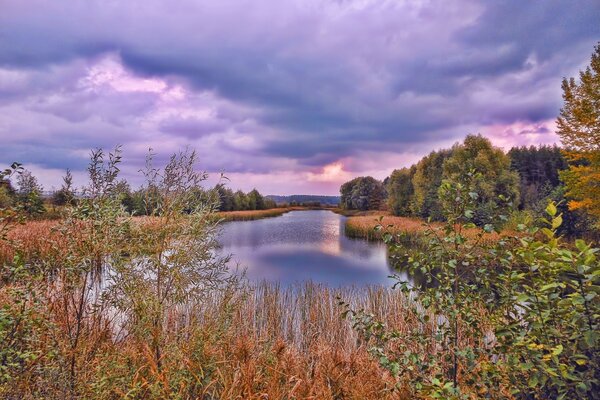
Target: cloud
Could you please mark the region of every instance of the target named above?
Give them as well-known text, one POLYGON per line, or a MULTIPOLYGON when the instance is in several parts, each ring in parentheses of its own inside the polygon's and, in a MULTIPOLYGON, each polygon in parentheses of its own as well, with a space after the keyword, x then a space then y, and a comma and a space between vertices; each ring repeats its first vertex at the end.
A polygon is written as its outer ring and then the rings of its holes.
MULTIPOLYGON (((575 74, 587 61, 600 32, 600 4, 594 0, 584 0, 575 6, 567 0, 540 2, 429 1, 361 0, 340 2, 324 0, 283 1, 255 0, 213 2, 141 0, 116 3, 94 0, 79 3, 3 0, 0 24, 0 163, 19 160, 48 168, 82 167, 87 149, 123 144, 132 163, 139 166, 149 146, 161 154, 189 146, 197 149, 205 169, 263 178, 266 187, 269 174, 311 176, 342 161, 345 168, 360 175, 364 157, 374 157, 381 166, 367 168, 371 172, 389 171, 410 163, 407 159, 376 154, 416 155, 455 141, 472 132, 488 133, 502 144, 544 143, 556 140, 551 131, 536 128, 554 119, 560 106, 560 79, 575 74)), ((338 189, 316 178, 310 187, 332 193, 338 189)), ((282 192, 296 184, 281 179, 282 192)))

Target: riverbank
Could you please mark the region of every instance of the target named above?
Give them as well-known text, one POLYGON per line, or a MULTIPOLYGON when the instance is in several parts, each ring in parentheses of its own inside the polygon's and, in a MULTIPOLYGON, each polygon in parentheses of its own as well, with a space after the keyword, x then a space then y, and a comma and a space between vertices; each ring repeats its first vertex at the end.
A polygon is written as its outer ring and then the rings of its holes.
MULTIPOLYGON (((55 229, 60 222, 60 218, 53 219, 31 220, 24 223, 15 225, 8 236, 8 239, 14 243, 19 243, 19 248, 22 256, 26 259, 33 257, 41 257, 58 256, 61 251, 60 246, 56 243, 60 243, 59 237, 55 229)), ((222 222, 239 221, 248 221, 276 217, 292 211, 298 211, 318 209, 330 209, 328 208, 323 208, 296 206, 260 210, 249 210, 239 211, 219 212, 211 216, 222 222)), ((6 242, 0 242, 0 262, 5 262, 11 260, 16 254, 15 247, 6 242)), ((134 216, 131 220, 136 223, 151 225, 157 221, 156 217, 140 216, 134 216)))
POLYGON ((261 210, 252 210, 234 211, 218 212, 217 216, 220 220, 224 222, 235 221, 244 221, 275 217, 280 216, 286 213, 292 211, 305 210, 308 208, 302 207, 284 207, 280 208, 277 208, 261 210))
POLYGON ((345 222, 345 233, 348 237, 357 238, 361 238, 369 240, 381 240, 383 232, 388 232, 392 234, 405 234, 413 236, 420 235, 427 229, 423 221, 419 219, 387 215, 382 213, 372 213, 368 215, 358 215, 347 218, 345 222), (377 225, 381 225, 384 229, 376 230, 377 225))
MULTIPOLYGON (((442 230, 444 225, 440 222, 434 222, 428 223, 422 219, 416 218, 393 216, 384 211, 371 211, 364 214, 360 214, 348 217, 345 222, 345 235, 352 238, 359 238, 369 240, 383 240, 383 233, 389 233, 393 235, 402 235, 404 241, 412 244, 417 243, 424 238, 424 233, 429 229, 442 230), (375 229, 380 225, 383 229, 375 229)), ((508 230, 499 233, 484 233, 483 240, 489 242, 497 242, 501 237, 514 236, 518 236, 516 232, 508 230)), ((470 228, 462 233, 469 237, 475 237, 482 232, 479 228, 470 228)))

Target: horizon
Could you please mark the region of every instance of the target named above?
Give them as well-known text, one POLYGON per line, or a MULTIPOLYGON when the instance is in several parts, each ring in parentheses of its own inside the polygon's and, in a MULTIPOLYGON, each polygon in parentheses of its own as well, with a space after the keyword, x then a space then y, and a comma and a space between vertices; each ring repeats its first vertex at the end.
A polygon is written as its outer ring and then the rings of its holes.
POLYGON ((586 64, 600 36, 600 3, 588 0, 574 8, 568 0, 525 4, 513 0, 500 4, 466 0, 454 2, 334 1, 277 2, 266 0, 243 3, 226 1, 200 4, 188 0, 174 5, 160 1, 113 4, 95 0, 66 8, 66 2, 4 0, 0 20, 0 162, 2 168, 17 160, 38 177, 46 190, 59 187, 66 168, 72 169, 77 187, 83 184, 90 149, 101 147, 108 151, 118 144, 123 144, 123 177, 137 187, 147 148, 153 148, 160 165, 173 153, 187 147, 198 151, 200 168, 212 176, 207 184, 214 184, 222 171, 229 179, 229 187, 246 191, 256 188, 263 194, 314 193, 336 197, 340 184, 357 176, 372 176, 381 180, 395 169, 409 166, 433 150, 449 147, 469 134, 478 132, 506 151, 512 146, 558 144, 554 123, 562 102, 561 85, 562 77, 575 77, 586 64))

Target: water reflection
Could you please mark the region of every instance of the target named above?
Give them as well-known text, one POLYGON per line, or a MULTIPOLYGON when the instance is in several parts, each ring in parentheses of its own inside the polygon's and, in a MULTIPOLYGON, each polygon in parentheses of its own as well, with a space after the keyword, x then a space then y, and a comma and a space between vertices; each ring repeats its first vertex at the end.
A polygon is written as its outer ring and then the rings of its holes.
POLYGON ((347 238, 344 234, 344 217, 326 210, 290 212, 279 217, 253 221, 233 222, 224 224, 220 240, 223 254, 233 254, 232 260, 246 269, 249 279, 275 281, 287 284, 309 280, 333 286, 375 284, 390 285, 394 283, 388 277, 391 272, 389 265, 386 246, 381 243, 347 238))

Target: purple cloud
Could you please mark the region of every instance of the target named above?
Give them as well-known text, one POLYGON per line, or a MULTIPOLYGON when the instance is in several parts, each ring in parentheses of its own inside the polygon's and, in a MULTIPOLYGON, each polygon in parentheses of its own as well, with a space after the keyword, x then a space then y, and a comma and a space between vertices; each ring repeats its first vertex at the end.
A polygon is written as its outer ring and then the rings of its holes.
POLYGON ((186 146, 197 148, 203 168, 213 172, 226 171, 236 178, 231 185, 279 193, 296 192, 299 184, 309 193, 336 193, 339 181, 352 174, 376 174, 379 178, 434 148, 448 145, 473 131, 489 135, 500 145, 556 141, 551 125, 561 104, 560 78, 574 74, 586 63, 600 34, 600 4, 594 0, 584 0, 575 7, 567 0, 525 3, 514 0, 499 3, 465 0, 454 2, 411 2, 364 0, 338 2, 321 0, 279 2, 271 0, 202 2, 130 1, 120 4, 94 0, 79 3, 3 0, 0 25, 0 164, 18 160, 50 171, 83 167, 89 148, 124 144, 126 158, 132 164, 127 173, 133 176, 150 146, 162 156, 186 146))

